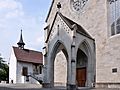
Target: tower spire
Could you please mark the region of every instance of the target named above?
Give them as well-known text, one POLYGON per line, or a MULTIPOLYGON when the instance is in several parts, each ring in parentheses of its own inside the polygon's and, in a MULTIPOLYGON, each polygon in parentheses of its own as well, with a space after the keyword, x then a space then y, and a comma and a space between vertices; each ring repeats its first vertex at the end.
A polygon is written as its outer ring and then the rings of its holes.
POLYGON ((22 31, 21 29, 21 33, 19 42, 17 43, 19 48, 24 49, 24 47, 25 43, 23 42, 22 31))

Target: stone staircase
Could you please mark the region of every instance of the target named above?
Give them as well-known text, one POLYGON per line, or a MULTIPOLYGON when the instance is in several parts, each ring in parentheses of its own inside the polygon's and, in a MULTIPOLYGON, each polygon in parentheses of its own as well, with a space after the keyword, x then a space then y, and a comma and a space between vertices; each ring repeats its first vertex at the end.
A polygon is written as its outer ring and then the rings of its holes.
POLYGON ((43 81, 43 80, 42 76, 39 74, 35 74, 31 73, 26 76, 31 77, 38 81, 41 85, 43 81))

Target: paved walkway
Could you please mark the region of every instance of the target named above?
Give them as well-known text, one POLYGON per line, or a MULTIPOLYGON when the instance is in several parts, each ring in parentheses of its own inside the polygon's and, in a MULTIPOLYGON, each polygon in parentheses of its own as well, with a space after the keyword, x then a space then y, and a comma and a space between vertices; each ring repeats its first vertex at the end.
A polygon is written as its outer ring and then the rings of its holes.
MULTIPOLYGON (((66 88, 64 87, 60 87, 60 86, 53 88, 42 88, 42 86, 38 84, 0 84, 0 90, 66 90, 66 88)), ((104 89, 106 88, 102 89, 94 89, 82 88, 77 89, 80 90, 120 90, 120 89, 104 89)))

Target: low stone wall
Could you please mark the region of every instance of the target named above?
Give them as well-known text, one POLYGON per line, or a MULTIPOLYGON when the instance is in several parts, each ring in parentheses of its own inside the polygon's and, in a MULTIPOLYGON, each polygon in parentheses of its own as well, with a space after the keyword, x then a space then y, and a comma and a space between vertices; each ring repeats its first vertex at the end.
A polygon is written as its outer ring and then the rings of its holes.
POLYGON ((0 83, 5 84, 8 82, 6 81, 1 81, 0 83))
POLYGON ((54 86, 66 86, 66 83, 58 82, 54 82, 54 86))
POLYGON ((3 90, 1 89, 6 90, 29 90, 34 89, 32 90, 36 89, 39 89, 43 87, 39 84, 29 84, 25 83, 27 84, 0 84, 0 90, 3 90))
POLYGON ((95 87, 98 88, 120 88, 120 83, 96 83, 95 87))
POLYGON ((13 88, 1 87, 0 86, 0 90, 39 90, 39 89, 27 88, 29 89, 17 88, 18 89, 13 88))

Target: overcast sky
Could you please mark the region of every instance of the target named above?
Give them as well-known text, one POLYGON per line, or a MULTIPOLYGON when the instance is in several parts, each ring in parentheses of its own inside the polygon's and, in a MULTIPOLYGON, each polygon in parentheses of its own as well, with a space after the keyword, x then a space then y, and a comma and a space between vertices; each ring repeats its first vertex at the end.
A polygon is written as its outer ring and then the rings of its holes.
POLYGON ((42 51, 43 45, 43 35, 44 35, 43 31, 44 31, 43 29, 45 25, 45 20, 48 13, 49 8, 51 4, 51 0, 0 0, 0 53, 4 59, 4 60, 8 61, 8 60, 10 57, 12 46, 17 46, 17 41, 18 43, 20 36, 20 32, 22 28, 23 32, 23 39, 26 45, 25 44, 25 48, 34 49, 32 50, 42 51))

